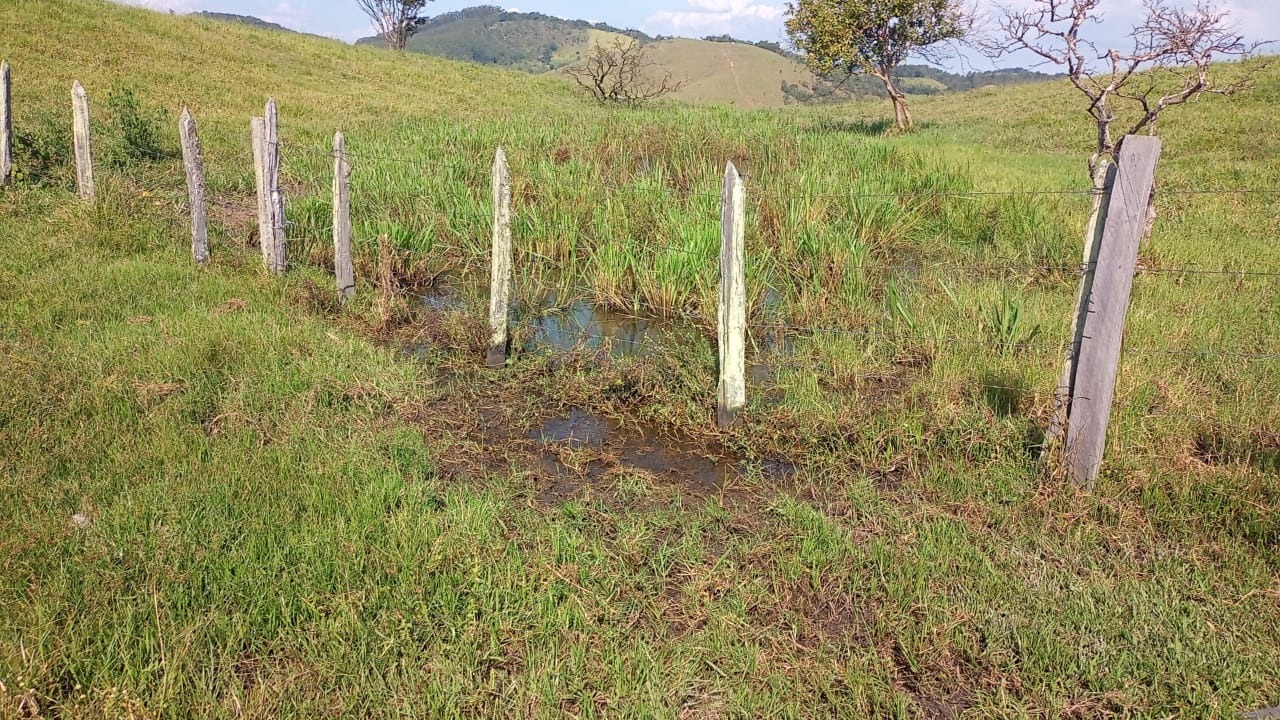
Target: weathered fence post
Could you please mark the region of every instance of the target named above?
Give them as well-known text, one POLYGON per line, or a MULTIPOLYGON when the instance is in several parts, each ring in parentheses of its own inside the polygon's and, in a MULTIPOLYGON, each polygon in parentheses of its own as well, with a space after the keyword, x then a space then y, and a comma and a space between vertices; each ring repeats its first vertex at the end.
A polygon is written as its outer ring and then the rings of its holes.
POLYGON ((272 239, 271 221, 268 213, 267 190, 265 166, 266 159, 265 146, 266 132, 265 117, 251 117, 252 149, 255 176, 259 235, 259 243, 264 265, 269 267, 268 252, 272 239))
POLYGON ((184 107, 180 119, 180 134, 189 198, 192 227, 192 252, 194 261, 199 265, 205 265, 209 259, 206 207, 206 191, 202 151, 195 123, 188 109, 184 107))
POLYGON ((1088 265, 1078 315, 1080 319, 1073 345, 1077 350, 1074 372, 1071 378, 1065 455, 1070 478, 1077 486, 1089 488, 1095 483, 1101 468, 1121 351, 1121 345, 1139 247, 1143 235, 1161 141, 1153 136, 1129 136, 1124 139, 1106 207, 1102 233, 1095 253, 1096 261, 1088 265))
POLYGON ((7 185, 11 182, 13 171, 13 162, 11 72, 8 61, 0 62, 0 186, 7 185))
POLYGON ((513 265, 510 221, 511 185, 506 157, 503 148, 498 147, 492 168, 493 225, 492 230, 492 268, 490 310, 491 337, 485 363, 492 368, 505 366, 507 352, 509 309, 513 265))
POLYGON ((275 275, 283 274, 287 269, 287 249, 285 227, 285 200, 280 186, 278 110, 274 98, 269 98, 265 106, 264 165, 264 174, 266 185, 267 216, 270 228, 269 243, 267 247, 267 270, 275 275))
POLYGON ((728 163, 722 189, 721 248, 718 323, 719 379, 717 398, 717 423, 723 429, 734 424, 746 401, 745 380, 745 352, 746 302, 744 256, 745 192, 741 178, 733 163, 728 163))
POLYGON ((79 195, 83 200, 92 201, 95 195, 92 160, 90 121, 88 96, 80 82, 76 80, 72 87, 74 151, 79 195))
POLYGON ((1069 334, 1071 341, 1058 386, 1054 389, 1054 408, 1043 443, 1043 453, 1046 457, 1060 448, 1066 430, 1071 399, 1071 390, 1079 355, 1079 331, 1083 324, 1088 310, 1088 305, 1085 301, 1092 289, 1103 229, 1105 225, 1116 174, 1116 166, 1104 158, 1095 172, 1093 186, 1095 194, 1091 213, 1086 226, 1081 268, 1081 277, 1069 334))
POLYGON ((335 249, 334 264, 336 284, 340 299, 345 302, 354 295, 355 287, 351 240, 350 203, 350 166, 347 161, 344 134, 338 131, 334 138, 333 229, 335 249))

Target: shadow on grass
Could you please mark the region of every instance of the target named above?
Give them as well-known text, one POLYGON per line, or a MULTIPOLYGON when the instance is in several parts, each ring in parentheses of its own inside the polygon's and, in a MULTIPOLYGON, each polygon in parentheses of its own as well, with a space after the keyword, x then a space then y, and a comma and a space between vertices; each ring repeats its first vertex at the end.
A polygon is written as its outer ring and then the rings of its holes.
MULTIPOLYGON (((989 374, 982 377, 982 399, 990 410, 1000 419, 1026 418, 1031 409, 1026 406, 1034 394, 1021 377, 1005 374, 989 374)), ((1030 421, 1022 443, 1022 450, 1027 457, 1034 459, 1039 458, 1043 450, 1045 439, 1045 429, 1030 421)))
POLYGON ((936 123, 928 122, 917 123, 913 128, 904 131, 897 128, 895 122, 889 119, 873 120, 861 120, 830 118, 824 118, 815 122, 807 131, 816 134, 849 134, 867 136, 893 136, 913 134, 933 127, 936 123))

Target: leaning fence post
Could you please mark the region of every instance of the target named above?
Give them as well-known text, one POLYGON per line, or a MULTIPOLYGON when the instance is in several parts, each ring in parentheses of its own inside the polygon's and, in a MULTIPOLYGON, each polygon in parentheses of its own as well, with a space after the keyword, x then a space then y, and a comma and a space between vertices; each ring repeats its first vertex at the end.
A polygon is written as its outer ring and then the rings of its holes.
POLYGON ((335 278, 340 299, 345 302, 354 295, 355 287, 351 240, 350 206, 350 169, 345 150, 345 139, 343 133, 337 132, 334 139, 333 228, 335 249, 334 264, 335 278))
POLYGON ((79 196, 84 200, 89 201, 94 200, 95 192, 92 164, 91 138, 88 96, 80 82, 75 80, 72 87, 74 151, 79 196))
POLYGON ((194 261, 199 265, 205 265, 209 259, 207 224, 205 198, 206 192, 203 157, 195 123, 188 109, 184 107, 180 119, 180 135, 189 196, 192 227, 192 252, 194 261))
POLYGON ((1105 228, 1111 193, 1115 181, 1116 166, 1104 158, 1094 173, 1094 194, 1092 211, 1087 222, 1081 268, 1081 277, 1069 334, 1071 340, 1058 385, 1054 391, 1054 407, 1042 446, 1042 457, 1046 457, 1060 449, 1066 431, 1071 400, 1072 381, 1075 376, 1079 356, 1080 330, 1088 313, 1087 299, 1092 289, 1103 229, 1105 228))
POLYGON ((492 267, 490 309, 490 321, 491 335, 485 363, 491 367, 502 367, 506 363, 510 295, 513 270, 510 219, 511 185, 506 157, 503 148, 498 147, 492 168, 493 225, 492 230, 492 267))
POLYGON ((270 230, 267 261, 267 269, 274 274, 283 274, 287 269, 287 250, 285 230, 285 206, 283 194, 280 187, 278 111, 274 98, 269 98, 265 106, 264 167, 264 172, 266 187, 267 216, 270 230))
POLYGON ((11 72, 8 61, 0 62, 0 186, 7 185, 11 182, 13 171, 12 109, 11 80, 11 72))
POLYGON ((1071 382, 1065 452, 1068 472, 1074 484, 1088 488, 1096 482, 1102 463, 1121 350, 1121 345, 1139 247, 1143 234, 1161 142, 1154 136, 1127 136, 1123 142, 1108 202, 1104 225, 1092 270, 1092 281, 1082 298, 1079 328, 1075 340, 1078 353, 1071 382))
POLYGON ((719 367, 720 374, 717 397, 717 423, 723 429, 736 423, 738 413, 745 405, 745 351, 746 305, 744 258, 745 192, 741 178, 733 163, 728 163, 722 188, 721 247, 718 323, 719 367))

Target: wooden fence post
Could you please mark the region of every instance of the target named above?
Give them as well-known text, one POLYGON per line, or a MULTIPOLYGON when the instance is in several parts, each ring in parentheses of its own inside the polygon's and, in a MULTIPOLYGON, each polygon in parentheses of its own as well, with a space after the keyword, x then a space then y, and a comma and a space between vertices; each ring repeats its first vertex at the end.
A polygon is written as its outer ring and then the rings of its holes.
POLYGON ((508 166, 504 150, 498 147, 492 168, 493 223, 492 232, 492 266, 490 312, 491 337, 485 363, 491 367, 503 367, 506 361, 508 338, 509 308, 513 268, 510 220, 511 186, 508 166))
POLYGON ((267 192, 265 165, 266 158, 265 147, 266 132, 265 117, 251 117, 252 149, 255 175, 260 249, 265 267, 269 267, 268 252, 272 239, 271 221, 268 213, 267 192))
POLYGON ((1091 214, 1087 222, 1081 268, 1081 277, 1069 334, 1071 341, 1058 386, 1054 389, 1054 407, 1042 446, 1042 458, 1060 449, 1066 431, 1071 400, 1072 383, 1076 373, 1080 342, 1079 334, 1088 312, 1087 300, 1092 290, 1103 228, 1106 224, 1111 192, 1115 183, 1116 165, 1103 158, 1095 172, 1093 185, 1095 193, 1091 214))
POLYGON ((189 198, 192 227, 192 252, 194 261, 199 265, 206 265, 209 259, 206 206, 206 191, 202 151, 195 123, 188 109, 184 107, 180 119, 180 134, 189 198))
POLYGON ((1124 139, 1108 201, 1102 233, 1096 252, 1096 260, 1086 273, 1079 312, 1080 322, 1073 341, 1078 353, 1071 381, 1065 451, 1068 471, 1073 484, 1090 489, 1096 481, 1101 467, 1114 394, 1124 328, 1139 248, 1144 230, 1161 140, 1151 136, 1129 136, 1124 139))
POLYGON ((8 185, 12 181, 13 167, 13 162, 11 72, 8 61, 0 62, 0 186, 8 185))
POLYGON ((72 87, 74 150, 79 195, 84 200, 92 202, 95 195, 92 160, 90 120, 88 96, 80 82, 75 80, 72 87))
POLYGON ((265 194, 270 231, 267 260, 267 270, 275 275, 283 274, 287 269, 287 249, 285 227, 285 201, 280 187, 278 111, 274 98, 269 98, 265 106, 264 171, 267 192, 265 194))
POLYGON ((354 295, 355 287, 351 240, 350 203, 350 170, 345 151, 345 139, 343 133, 337 132, 334 138, 333 228, 335 250, 334 263, 336 284, 340 299, 345 302, 354 295))
POLYGON ((737 420, 738 413, 746 404, 745 368, 746 297, 744 259, 745 190, 735 165, 728 163, 722 189, 721 246, 718 325, 719 365, 719 380, 717 398, 717 423, 722 428, 731 427, 737 420))

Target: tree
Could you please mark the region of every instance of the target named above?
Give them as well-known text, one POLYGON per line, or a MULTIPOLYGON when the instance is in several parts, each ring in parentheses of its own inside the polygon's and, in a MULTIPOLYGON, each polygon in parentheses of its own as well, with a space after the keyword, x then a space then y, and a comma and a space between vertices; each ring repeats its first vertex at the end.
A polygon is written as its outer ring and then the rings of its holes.
POLYGON ((379 34, 392 49, 403 51, 407 44, 408 39, 426 19, 422 14, 428 0, 356 0, 357 6, 371 19, 379 34))
POLYGON ((1103 0, 1033 0, 1030 8, 1020 11, 1006 9, 998 24, 1008 40, 990 45, 994 55, 1027 50, 1049 63, 1064 67, 1073 86, 1086 98, 1086 110, 1096 126, 1096 145, 1088 165, 1095 189, 1104 190, 1108 165, 1117 158, 1124 136, 1144 132, 1155 134, 1156 124, 1166 110, 1207 95, 1232 95, 1249 89, 1263 62, 1241 63, 1231 68, 1213 67, 1216 61, 1249 59, 1265 44, 1245 41, 1228 22, 1229 13, 1204 0, 1186 8, 1173 7, 1167 0, 1142 0, 1146 18, 1133 31, 1131 49, 1101 49, 1082 35, 1084 27, 1102 22, 1098 8, 1103 0), (1117 138, 1114 127, 1123 117, 1122 131, 1117 138))
POLYGON ((968 36, 973 25, 974 14, 964 0, 798 0, 788 4, 787 32, 794 46, 804 54, 807 65, 818 75, 825 76, 838 71, 871 75, 882 82, 893 104, 897 126, 901 129, 912 127, 913 120, 905 95, 896 85, 894 70, 911 55, 929 58, 932 47, 949 40, 961 40, 968 36))
POLYGON ((620 104, 632 107, 637 107, 647 102, 678 91, 685 84, 680 81, 673 81, 670 73, 663 73, 660 77, 653 69, 657 64, 648 58, 646 49, 638 40, 631 38, 617 38, 607 45, 594 44, 583 61, 568 68, 567 73, 599 102, 620 104))

